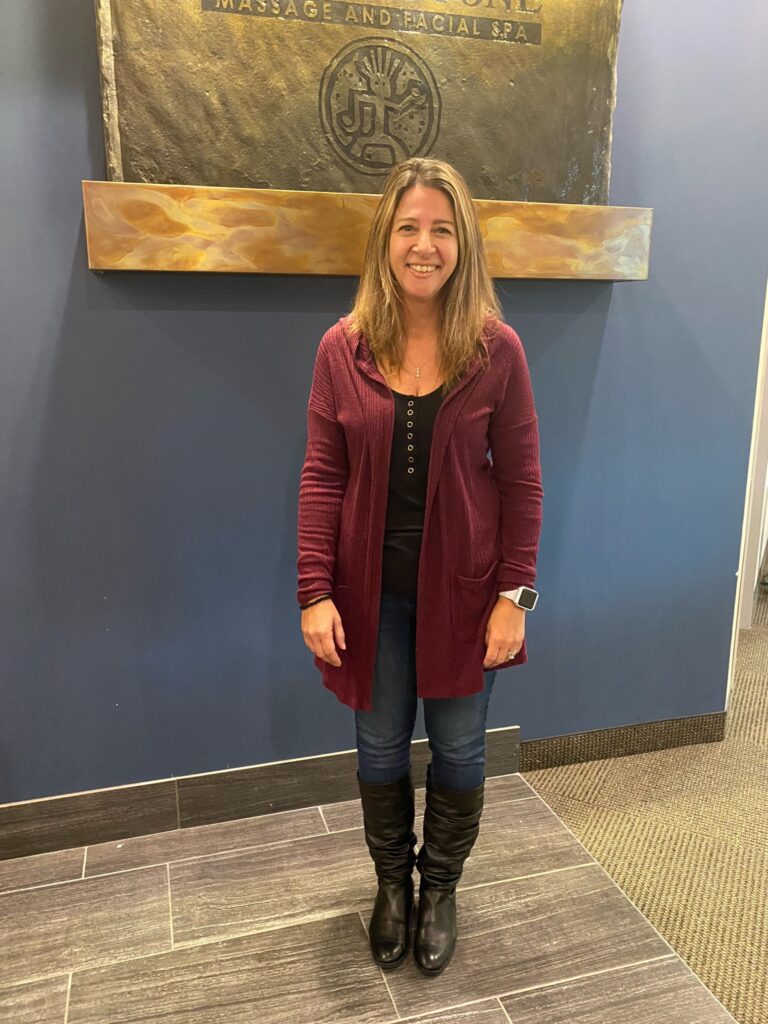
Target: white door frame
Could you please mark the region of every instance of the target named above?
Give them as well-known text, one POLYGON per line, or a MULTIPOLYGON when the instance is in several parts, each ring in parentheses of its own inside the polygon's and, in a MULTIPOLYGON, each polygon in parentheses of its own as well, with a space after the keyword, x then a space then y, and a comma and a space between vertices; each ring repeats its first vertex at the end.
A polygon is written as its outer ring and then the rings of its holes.
POLYGON ((768 502, 766 498, 766 486, 768 475, 768 389, 766 385, 768 354, 768 285, 767 281, 753 417, 753 424, 745 499, 740 552, 728 674, 726 702, 729 694, 734 671, 739 629, 751 628, 752 623, 754 594, 758 579, 768 517, 768 502))

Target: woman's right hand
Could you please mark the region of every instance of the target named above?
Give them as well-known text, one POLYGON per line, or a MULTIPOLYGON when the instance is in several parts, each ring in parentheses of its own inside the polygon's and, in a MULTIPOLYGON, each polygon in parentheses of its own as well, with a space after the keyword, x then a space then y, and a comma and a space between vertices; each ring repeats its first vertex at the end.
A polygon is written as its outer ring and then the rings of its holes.
POLYGON ((314 655, 337 668, 342 664, 335 645, 346 651, 345 635, 340 615, 332 599, 328 599, 319 602, 302 611, 301 618, 301 627, 305 643, 314 655))

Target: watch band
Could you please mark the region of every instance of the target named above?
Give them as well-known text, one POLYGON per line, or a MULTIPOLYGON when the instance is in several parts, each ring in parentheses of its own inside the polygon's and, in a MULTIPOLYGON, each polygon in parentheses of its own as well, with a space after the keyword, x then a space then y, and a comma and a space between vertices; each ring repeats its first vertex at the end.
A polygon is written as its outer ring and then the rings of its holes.
POLYGON ((533 610, 538 600, 538 592, 532 587, 522 586, 511 590, 499 592, 499 596, 502 596, 510 600, 525 611, 533 610), (525 590, 534 595, 532 604, 530 608, 520 603, 521 592, 525 590))

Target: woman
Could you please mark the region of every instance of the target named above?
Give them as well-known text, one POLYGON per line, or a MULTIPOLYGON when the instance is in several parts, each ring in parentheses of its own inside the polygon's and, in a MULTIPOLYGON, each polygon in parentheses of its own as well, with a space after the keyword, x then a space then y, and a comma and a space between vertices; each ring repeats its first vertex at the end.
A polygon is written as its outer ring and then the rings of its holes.
POLYGON ((463 177, 444 161, 413 158, 392 169, 373 219, 353 310, 325 333, 318 349, 308 407, 307 453, 300 480, 298 586, 302 634, 327 687, 355 711, 359 781, 366 839, 379 882, 369 929, 372 957, 385 969, 399 965, 408 953, 415 863, 421 876, 413 957, 424 974, 438 975, 450 961, 456 942, 455 889, 478 833, 483 804, 486 709, 497 670, 526 662, 525 609, 536 604, 534 585, 542 502, 537 419, 524 351, 516 333, 504 323, 489 274, 475 208, 463 177), (432 760, 427 773, 423 844, 415 858, 414 795, 409 755, 418 697, 422 698, 432 760))

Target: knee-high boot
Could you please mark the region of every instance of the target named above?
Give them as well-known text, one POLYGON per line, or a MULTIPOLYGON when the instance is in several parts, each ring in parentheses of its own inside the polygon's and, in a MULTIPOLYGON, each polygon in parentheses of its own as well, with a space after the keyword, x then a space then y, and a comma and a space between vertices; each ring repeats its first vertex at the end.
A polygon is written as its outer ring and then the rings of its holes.
POLYGON ((379 885, 369 926, 369 936, 372 955, 377 964, 385 968, 397 967, 405 958, 409 948, 411 915, 413 904, 413 887, 412 874, 414 866, 416 837, 413 829, 415 810, 413 784, 409 773, 396 782, 388 784, 368 784, 357 774, 363 809, 365 839, 374 863, 379 885))
POLYGON ((484 799, 484 783, 470 791, 454 791, 435 785, 428 771, 423 841, 417 857, 417 866, 421 877, 419 891, 418 920, 414 948, 414 958, 419 969, 427 975, 437 975, 443 971, 453 955, 457 936, 455 891, 462 874, 464 864, 477 838, 484 799))

